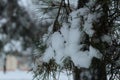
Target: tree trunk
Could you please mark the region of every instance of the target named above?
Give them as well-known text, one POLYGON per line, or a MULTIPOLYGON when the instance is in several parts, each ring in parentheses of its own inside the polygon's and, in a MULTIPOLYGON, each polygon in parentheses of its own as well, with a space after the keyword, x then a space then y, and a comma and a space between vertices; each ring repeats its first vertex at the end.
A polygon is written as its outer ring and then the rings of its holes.
POLYGON ((74 67, 73 72, 73 80, 81 80, 81 79, 80 75, 82 71, 80 71, 82 70, 77 68, 77 67, 74 67))
POLYGON ((3 71, 5 74, 6 72, 6 58, 7 60, 6 56, 4 59, 3 71))
POLYGON ((102 61, 100 65, 99 70, 98 80, 107 80, 107 78, 106 75, 107 77, 106 72, 106 65, 104 61, 102 61))
POLYGON ((92 68, 91 68, 93 73, 92 74, 92 79, 90 80, 107 80, 106 73, 106 64, 104 60, 102 60, 102 61, 96 58, 93 58, 92 63, 92 68))

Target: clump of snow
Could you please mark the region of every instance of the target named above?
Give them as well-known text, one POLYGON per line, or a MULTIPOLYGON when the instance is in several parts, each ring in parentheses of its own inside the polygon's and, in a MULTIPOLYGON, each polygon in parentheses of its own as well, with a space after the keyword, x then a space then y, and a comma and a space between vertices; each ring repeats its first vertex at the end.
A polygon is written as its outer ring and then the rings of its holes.
POLYGON ((49 62, 49 60, 53 58, 55 56, 54 51, 52 48, 52 47, 49 46, 46 50, 43 56, 43 61, 45 62, 49 62))
POLYGON ((75 65, 75 66, 80 67, 89 68, 89 67, 91 63, 91 58, 88 53, 88 51, 84 51, 83 53, 83 51, 79 51, 79 52, 72 55, 71 58, 75 65))
POLYGON ((105 42, 110 43, 112 40, 110 36, 108 35, 103 35, 101 38, 103 42, 105 42))
POLYGON ((78 45, 78 48, 75 44, 75 46, 70 46, 73 48, 67 48, 70 49, 65 52, 69 52, 69 51, 72 53, 68 54, 71 58, 72 61, 74 62, 75 66, 87 68, 89 68, 89 67, 91 63, 92 58, 95 57, 100 59, 102 56, 99 51, 91 46, 90 47, 89 51, 80 51, 79 48, 80 48, 78 45))
POLYGON ((52 40, 51 44, 52 42, 52 47, 57 51, 59 49, 64 48, 64 41, 61 34, 58 32, 56 32, 52 35, 51 42, 52 40))
POLYGON ((102 58, 101 57, 99 50, 96 49, 91 46, 90 46, 89 50, 83 51, 79 50, 85 45, 81 44, 80 43, 81 40, 82 42, 84 33, 81 31, 80 31, 79 27, 70 27, 69 29, 67 24, 63 24, 63 27, 60 29, 61 33, 59 32, 55 32, 49 36, 49 45, 47 42, 48 47, 45 52, 43 56, 42 55, 43 61, 48 62, 49 62, 50 59, 55 59, 56 63, 61 65, 63 62, 63 61, 66 57, 70 57, 72 61, 73 61, 75 65, 79 67, 83 67, 88 68, 90 66, 92 58, 94 57, 98 58, 102 58), (65 29, 65 25, 67 25, 66 27, 65 29))
POLYGON ((69 34, 69 40, 68 38, 69 44, 75 44, 73 43, 79 44, 80 39, 81 37, 81 33, 79 29, 70 29, 69 34))
MULTIPOLYGON (((86 45, 80 42, 84 42, 85 33, 86 34, 90 37, 92 37, 95 31, 93 29, 93 22, 98 21, 96 20, 100 17, 100 13, 92 12, 91 13, 88 7, 83 7, 83 8, 76 10, 70 13, 69 17, 68 18, 69 23, 62 23, 62 26, 59 31, 57 31, 53 33, 51 33, 52 31, 52 25, 49 27, 48 34, 45 34, 43 38, 43 42, 47 45, 47 48, 44 53, 42 57, 43 61, 48 62, 49 62, 50 59, 55 59, 56 63, 60 65, 63 64, 64 59, 68 57, 70 57, 73 62, 76 65, 74 66, 88 68, 91 64, 92 58, 95 57, 100 59, 102 56, 102 55, 99 51, 99 50, 90 45, 88 49, 84 51, 82 49, 86 45)), ((95 3, 89 3, 89 5, 93 4, 95 3)))
POLYGON ((93 27, 91 23, 85 22, 84 26, 84 30, 91 38, 93 35, 95 31, 91 28, 93 27))
POLYGON ((63 23, 63 28, 62 26, 60 30, 63 36, 61 36, 65 38, 64 39, 65 42, 68 41, 69 31, 69 25, 67 23, 63 23))
POLYGON ((91 13, 90 12, 86 15, 85 15, 84 19, 85 19, 84 27, 84 31, 91 37, 92 37, 95 31, 93 29, 93 22, 95 22, 96 21, 97 23, 97 19, 101 16, 100 13, 95 13, 97 12, 91 13))
POLYGON ((89 49, 89 55, 92 57, 97 57, 95 58, 101 59, 102 58, 102 54, 98 51, 100 50, 95 49, 94 47, 90 46, 89 49))

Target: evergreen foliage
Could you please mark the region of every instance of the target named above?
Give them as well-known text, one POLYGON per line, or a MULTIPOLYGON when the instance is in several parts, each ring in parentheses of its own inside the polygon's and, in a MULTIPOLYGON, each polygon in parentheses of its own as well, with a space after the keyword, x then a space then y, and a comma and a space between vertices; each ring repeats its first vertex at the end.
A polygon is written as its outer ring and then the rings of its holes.
MULTIPOLYGON (((81 74, 86 71, 90 72, 90 73, 92 76, 92 78, 86 80, 107 80, 107 75, 112 76, 108 79, 111 80, 115 78, 119 79, 120 76, 118 76, 119 72, 119 69, 114 67, 118 67, 118 65, 116 65, 116 61, 119 61, 120 57, 119 56, 120 54, 119 39, 117 34, 119 34, 119 23, 116 23, 119 19, 120 6, 119 5, 120 1, 112 0, 88 0, 78 0, 78 5, 76 8, 72 6, 71 5, 70 0, 61 0, 61 2, 58 1, 59 4, 58 10, 58 12, 54 21, 50 27, 47 34, 42 38, 47 37, 43 43, 47 46, 44 51, 46 51, 50 46, 54 49, 53 54, 51 54, 51 51, 49 54, 54 55, 51 58, 44 62, 44 59, 43 60, 43 66, 48 67, 44 65, 45 64, 46 64, 50 66, 52 68, 53 65, 58 65, 55 67, 57 68, 53 70, 56 71, 60 69, 62 71, 61 69, 67 69, 73 71, 74 77, 76 74, 76 78, 75 76, 74 80, 80 80, 83 78, 79 76, 77 77, 77 75, 81 74), (90 45, 96 49, 99 50, 102 55, 102 58, 98 59, 94 57, 93 56, 92 63, 89 68, 81 67, 79 65, 77 66, 71 56, 65 57, 67 56, 63 56, 61 59, 63 65, 59 64, 59 62, 55 62, 59 59, 56 59, 57 53, 57 52, 54 47, 55 47, 51 41, 52 36, 58 32, 62 37, 65 37, 61 30, 65 23, 68 27, 67 28, 71 29, 73 23, 71 22, 70 21, 70 17, 72 22, 74 20, 73 17, 73 16, 77 14, 76 18, 82 22, 77 22, 77 19, 75 23, 77 23, 77 27, 79 27, 81 32, 83 31, 83 33, 84 39, 77 44, 84 44, 84 46, 79 50, 83 51, 89 51, 90 49, 89 47, 90 45), (84 8, 88 8, 89 11, 88 14, 89 16, 89 13, 98 16, 98 18, 92 22, 92 29, 88 28, 91 25, 86 25, 88 26, 86 29, 90 29, 86 31, 85 32, 85 25, 86 21, 84 15, 88 13, 85 13, 83 9, 83 15, 82 13, 81 15, 82 11, 80 13, 79 10, 84 8), (52 65, 49 64, 51 64, 51 61, 53 61, 52 65), (76 72, 76 68, 77 70, 79 72, 76 72), (115 49, 112 51, 110 50, 115 49), (83 25, 82 26, 82 27, 79 26, 83 25), (73 13, 74 15, 71 14, 73 13), (113 75, 116 74, 115 76, 113 75), (78 14, 77 12, 78 10, 78 14), (92 31, 93 29, 93 33, 92 31)), ((39 58, 44 58, 45 54, 46 55, 49 55, 43 52, 41 57, 39 58)), ((47 71, 49 75, 49 71, 52 72, 49 68, 45 71, 47 71)), ((57 4, 54 4, 54 8, 57 5, 57 4)), ((64 43, 65 45, 67 41, 64 41, 64 43)), ((55 2, 51 0, 51 3, 55 2)), ((41 75, 43 73, 41 73, 37 75, 41 75)), ((53 5, 49 5, 52 6, 53 8, 53 5)), ((85 54, 84 52, 82 53, 85 54)), ((36 69, 37 70, 40 68, 36 69)))

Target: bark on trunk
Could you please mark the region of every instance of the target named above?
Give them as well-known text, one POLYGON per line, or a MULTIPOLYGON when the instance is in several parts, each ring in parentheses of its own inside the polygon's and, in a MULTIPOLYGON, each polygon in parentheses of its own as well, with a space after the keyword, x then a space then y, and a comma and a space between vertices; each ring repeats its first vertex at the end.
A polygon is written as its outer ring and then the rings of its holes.
POLYGON ((98 79, 101 80, 107 80, 106 73, 106 65, 104 61, 102 61, 100 66, 99 71, 98 79))
POLYGON ((94 58, 93 57, 92 63, 93 67, 92 65, 92 73, 93 71, 92 75, 92 79, 90 80, 107 80, 106 73, 106 65, 105 61, 102 61, 98 59, 94 58))
POLYGON ((3 72, 6 73, 6 58, 5 56, 3 68, 3 72))
POLYGON ((74 67, 73 74, 73 80, 81 80, 81 79, 80 75, 82 71, 80 71, 82 70, 77 68, 77 67, 74 67))

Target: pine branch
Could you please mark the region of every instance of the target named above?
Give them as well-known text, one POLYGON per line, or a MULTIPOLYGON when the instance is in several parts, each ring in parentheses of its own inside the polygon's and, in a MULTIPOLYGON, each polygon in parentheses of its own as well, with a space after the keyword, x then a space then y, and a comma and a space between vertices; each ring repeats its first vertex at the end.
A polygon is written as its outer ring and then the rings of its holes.
POLYGON ((53 32, 55 32, 60 28, 59 25, 58 19, 59 17, 62 6, 64 0, 61 0, 60 6, 59 7, 58 12, 53 25, 53 32))

